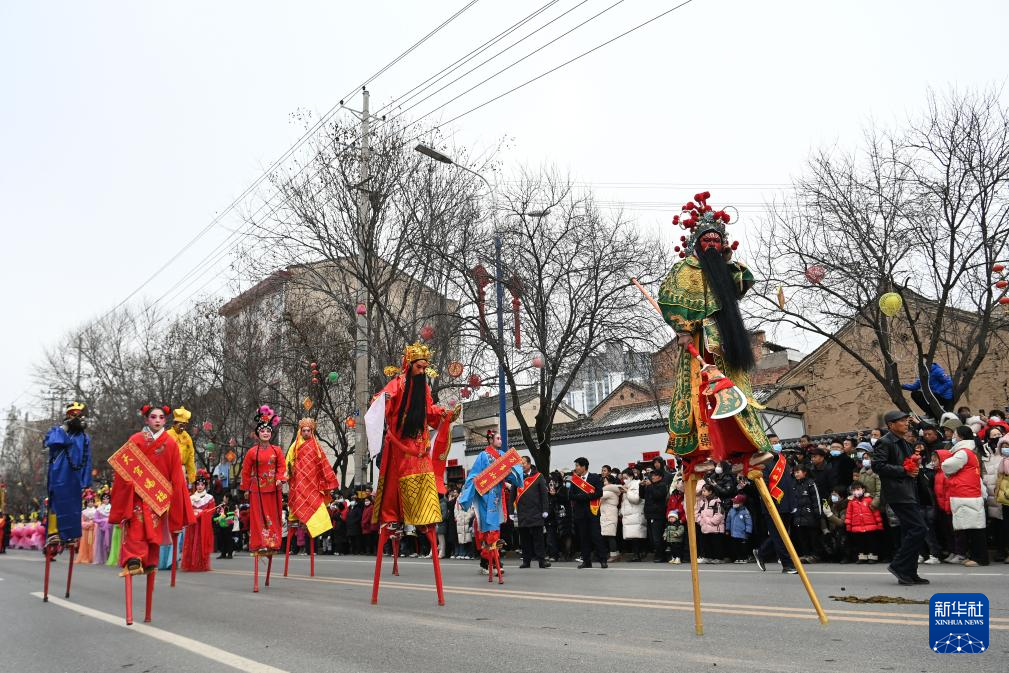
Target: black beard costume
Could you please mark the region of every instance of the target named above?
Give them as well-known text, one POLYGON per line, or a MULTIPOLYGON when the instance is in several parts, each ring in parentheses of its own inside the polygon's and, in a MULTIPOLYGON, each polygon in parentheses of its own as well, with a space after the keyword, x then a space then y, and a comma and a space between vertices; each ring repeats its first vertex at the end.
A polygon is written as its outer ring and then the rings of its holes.
POLYGON ((66 420, 67 429, 71 434, 76 434, 82 432, 87 428, 87 424, 86 420, 80 417, 71 417, 66 420))
POLYGON ((696 247, 697 256, 706 279, 706 288, 719 302, 720 310, 716 312, 715 317, 721 337, 722 354, 727 364, 734 369, 745 371, 752 369, 755 365, 749 334, 744 325, 738 303, 737 287, 732 278, 731 273, 721 251, 710 248, 702 252, 699 242, 696 247))
POLYGON ((407 374, 405 400, 398 411, 397 428, 403 437, 412 438, 419 436, 424 429, 427 419, 427 389, 426 374, 422 373, 415 375, 407 374))

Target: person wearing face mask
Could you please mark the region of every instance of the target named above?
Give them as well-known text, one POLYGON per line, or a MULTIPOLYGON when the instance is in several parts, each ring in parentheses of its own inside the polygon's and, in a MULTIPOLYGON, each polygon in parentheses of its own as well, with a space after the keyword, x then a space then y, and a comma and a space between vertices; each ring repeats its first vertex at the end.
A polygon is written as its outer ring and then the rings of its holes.
POLYGON ((941 449, 938 453, 941 469, 945 475, 952 508, 953 527, 956 535, 965 540, 969 556, 962 564, 969 567, 989 564, 989 560, 985 537, 985 507, 980 463, 975 453, 974 432, 967 426, 962 426, 957 430, 958 442, 954 445, 952 453, 941 449))
POLYGON ((877 428, 872 428, 869 433, 869 442, 873 448, 882 436, 882 431, 877 428))
POLYGON ((872 450, 872 445, 868 442, 862 442, 856 447, 858 452, 856 480, 860 482, 865 490, 865 494, 869 498, 870 504, 874 509, 881 509, 880 499, 881 487, 879 476, 873 471, 871 454, 872 450))
MULTIPOLYGON (((996 469, 995 499, 1001 508, 1002 535, 1004 540, 1009 540, 1009 443, 1002 443, 999 447, 999 458, 996 469)), ((1004 562, 1009 564, 1009 555, 1004 562)))
POLYGON ((727 513, 731 506, 732 498, 736 495, 737 491, 736 477, 732 474, 732 467, 730 463, 726 461, 716 465, 712 473, 708 475, 705 481, 711 486, 716 497, 720 499, 722 503, 722 511, 727 513))
MULTIPOLYGON (((833 487, 837 484, 837 476, 834 464, 828 461, 828 451, 821 447, 813 448, 809 453, 809 464, 810 468, 809 475, 815 482, 819 492, 825 496, 832 491, 833 487)), ((841 448, 838 442, 831 450, 841 454, 841 448)))
POLYGON ((839 454, 835 455, 834 452, 837 448, 837 444, 835 441, 831 447, 831 459, 835 473, 835 487, 841 486, 847 494, 847 489, 853 479, 853 473, 858 469, 855 458, 856 450, 856 445, 855 438, 850 436, 843 439, 840 446, 841 450, 839 454))
POLYGON ((981 452, 982 472, 982 478, 986 493, 986 501, 988 524, 989 531, 994 542, 994 552, 993 557, 996 562, 1007 561, 1007 544, 1006 523, 1003 516, 1002 506, 997 500, 998 474, 999 465, 1002 461, 1001 448, 1009 446, 1009 435, 1003 435, 1000 428, 996 427, 989 430, 987 437, 981 452))
POLYGON ((848 499, 848 487, 836 486, 830 494, 829 499, 824 501, 823 511, 826 527, 823 539, 824 548, 826 553, 825 560, 844 564, 853 561, 846 531, 845 522, 848 499))
POLYGON ((873 507, 864 485, 859 481, 853 481, 849 488, 849 494, 845 520, 845 525, 851 546, 857 557, 857 563, 874 563, 878 560, 879 540, 883 527, 882 515, 878 508, 873 507))

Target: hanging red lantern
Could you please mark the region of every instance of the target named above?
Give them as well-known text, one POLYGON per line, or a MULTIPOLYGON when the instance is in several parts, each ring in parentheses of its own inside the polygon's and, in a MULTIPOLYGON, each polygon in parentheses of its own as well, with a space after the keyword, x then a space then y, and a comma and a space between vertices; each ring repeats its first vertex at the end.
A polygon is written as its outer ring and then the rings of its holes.
POLYGON ((995 283, 995 287, 999 289, 1004 289, 1008 287, 1009 287, 1009 281, 1004 280, 1000 280, 995 283))
POLYGON ((464 369, 462 363, 457 361, 454 361, 449 364, 447 368, 447 372, 450 378, 457 378, 462 375, 464 369))
POLYGON ((419 332, 421 339, 425 341, 430 341, 434 337, 435 333, 434 328, 430 325, 424 325, 419 332))
POLYGON ((542 369, 544 365, 544 361, 542 355, 537 355, 532 358, 532 366, 538 369, 542 369))
POLYGON ((346 426, 351 429, 354 429, 356 426, 356 420, 352 417, 346 419, 346 426))
POLYGON ((213 424, 209 420, 204 422, 202 425, 202 429, 206 432, 211 432, 213 429, 213 424))
POLYGON ((318 367, 318 366, 317 362, 312 362, 310 363, 310 367, 312 370, 316 370, 318 367))
POLYGON ((319 383, 319 379, 315 377, 314 376, 311 380, 311 382, 313 385, 317 385, 319 383))
POLYGON ((481 377, 476 374, 471 374, 468 378, 468 383, 470 387, 474 390, 478 390, 481 386, 481 377))
POLYGON ((996 264, 992 266, 992 271, 996 273, 1001 273, 1005 270, 1005 266, 1002 264, 996 264))
POLYGON ((356 310, 356 314, 360 316, 364 316, 365 315, 367 311, 366 306, 362 303, 357 305, 356 310))
POLYGON ((311 372, 312 376, 314 377, 318 377, 319 373, 319 370, 313 368, 311 372))
POLYGON ((471 391, 468 387, 464 387, 460 389, 460 394, 462 398, 467 399, 471 396, 471 391))
POLYGON ((1005 305, 1009 304, 1009 297, 1007 297, 1003 296, 998 299, 998 302, 1003 305, 1005 305))
POLYGON ((819 265, 810 265, 805 271, 805 276, 809 283, 818 284, 822 281, 826 274, 825 269, 819 265))

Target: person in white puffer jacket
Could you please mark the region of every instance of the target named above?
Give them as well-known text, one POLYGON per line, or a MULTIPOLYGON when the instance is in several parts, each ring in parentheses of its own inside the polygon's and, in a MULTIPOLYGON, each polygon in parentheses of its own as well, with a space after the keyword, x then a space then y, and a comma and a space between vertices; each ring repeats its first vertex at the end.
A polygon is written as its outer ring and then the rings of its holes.
POLYGON ((622 473, 623 482, 621 487, 623 495, 620 507, 620 513, 622 524, 622 535, 624 540, 628 542, 634 555, 631 561, 639 563, 647 552, 647 524, 644 514, 644 503, 640 496, 639 488, 640 482, 634 476, 634 472, 628 467, 622 473))
POLYGON ((465 510, 460 507, 457 500, 454 510, 454 514, 457 530, 458 546, 458 550, 455 558, 466 559, 472 559, 474 554, 472 545, 473 535, 473 519, 476 511, 472 508, 465 510))

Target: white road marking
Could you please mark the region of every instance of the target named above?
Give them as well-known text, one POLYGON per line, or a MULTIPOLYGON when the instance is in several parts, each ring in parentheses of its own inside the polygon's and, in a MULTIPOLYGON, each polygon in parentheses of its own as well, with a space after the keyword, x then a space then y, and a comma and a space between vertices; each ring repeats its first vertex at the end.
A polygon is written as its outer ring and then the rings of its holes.
MULTIPOLYGON (((48 603, 53 604, 131 631, 145 635, 188 651, 216 662, 222 663, 247 673, 289 673, 291 672, 258 662, 189 638, 145 624, 136 622, 131 626, 126 626, 124 617, 110 614, 51 596, 48 603)), ((32 597, 42 598, 42 592, 31 592, 32 597)), ((139 615, 142 620, 143 614, 142 609, 139 615)))

